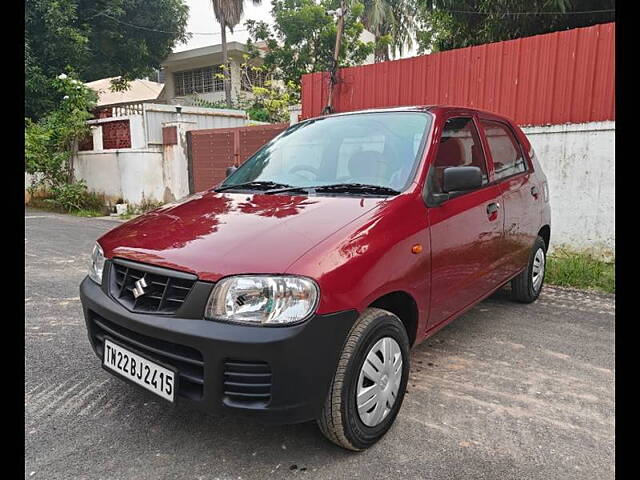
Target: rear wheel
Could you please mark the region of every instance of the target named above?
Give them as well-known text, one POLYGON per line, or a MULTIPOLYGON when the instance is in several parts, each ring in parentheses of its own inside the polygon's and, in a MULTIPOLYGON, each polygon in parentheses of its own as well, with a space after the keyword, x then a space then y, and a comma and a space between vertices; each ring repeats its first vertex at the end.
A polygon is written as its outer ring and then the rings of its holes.
POLYGON ((546 246, 542 237, 538 236, 531 251, 527 268, 511 282, 512 290, 512 297, 517 301, 524 303, 530 303, 536 300, 539 296, 543 286, 546 267, 546 246))
POLYGON ((329 440, 346 449, 357 451, 366 449, 381 439, 394 422, 403 401, 409 372, 409 341, 405 327, 397 316, 385 310, 369 307, 358 319, 350 332, 342 352, 334 378, 318 423, 321 431, 329 440))

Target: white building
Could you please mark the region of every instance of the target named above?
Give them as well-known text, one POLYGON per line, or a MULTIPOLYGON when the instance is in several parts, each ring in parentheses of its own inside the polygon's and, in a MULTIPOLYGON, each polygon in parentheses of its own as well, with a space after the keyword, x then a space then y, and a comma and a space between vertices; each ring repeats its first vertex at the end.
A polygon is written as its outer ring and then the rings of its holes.
MULTIPOLYGON (((225 100, 223 79, 215 74, 223 74, 222 45, 218 44, 170 54, 161 64, 162 68, 160 78, 164 80, 165 86, 165 101, 170 104, 193 105, 196 98, 211 102, 221 102, 225 100)), ((247 46, 238 42, 228 42, 228 49, 232 98, 236 99, 240 92, 251 93, 251 85, 261 85, 263 81, 259 72, 245 68, 246 74, 252 76, 248 79, 241 75, 241 65, 247 61, 242 56, 247 54, 247 46)), ((261 59, 255 59, 251 62, 257 65, 261 64, 261 59)))
MULTIPOLYGON (((215 76, 222 72, 222 45, 218 44, 179 52, 170 54, 161 64, 162 68, 158 79, 165 84, 164 96, 166 103, 172 104, 189 105, 198 104, 193 100, 200 99, 210 102, 223 102, 225 99, 223 79, 215 76)), ((227 42, 228 49, 232 98, 237 98, 239 94, 251 95, 251 85, 260 86, 265 80, 260 73, 249 69, 244 69, 244 75, 241 65, 247 61, 243 56, 247 54, 247 48, 245 44, 238 42, 227 42)), ((364 29, 360 36, 360 40, 364 42, 375 42, 375 35, 364 29)), ((362 64, 369 64, 374 63, 374 55, 370 54, 362 64)), ((264 42, 255 44, 262 52, 266 52, 267 48, 264 42)), ((262 64, 262 59, 252 59, 251 63, 258 65, 262 64)))

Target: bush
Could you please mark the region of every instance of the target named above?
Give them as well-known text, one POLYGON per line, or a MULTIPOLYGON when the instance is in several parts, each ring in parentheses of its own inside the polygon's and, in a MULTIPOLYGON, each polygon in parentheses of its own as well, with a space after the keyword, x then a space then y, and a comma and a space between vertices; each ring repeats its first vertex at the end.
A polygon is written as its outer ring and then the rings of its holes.
POLYGON ((33 197, 28 204, 33 207, 65 213, 82 213, 82 216, 100 216, 108 213, 103 197, 94 193, 88 191, 84 181, 65 183, 50 187, 45 197, 37 198, 33 197))
POLYGON ((84 182, 77 182, 73 183, 66 183, 55 185, 50 188, 50 192, 52 200, 65 211, 70 211, 83 209, 83 202, 84 196, 87 192, 87 188, 84 182))
POLYGON ((140 213, 143 214, 156 209, 162 206, 163 202, 159 201, 155 201, 151 199, 143 198, 142 202, 138 205, 136 210, 140 213))
POLYGON ((33 176, 31 190, 42 189, 50 191, 54 200, 64 206, 65 210, 77 209, 79 202, 88 200, 86 194, 86 186, 73 180, 73 157, 78 141, 86 136, 90 130, 87 122, 92 116, 91 112, 96 103, 96 93, 77 80, 62 74, 51 82, 59 98, 59 102, 55 109, 36 122, 25 118, 25 171, 33 176))

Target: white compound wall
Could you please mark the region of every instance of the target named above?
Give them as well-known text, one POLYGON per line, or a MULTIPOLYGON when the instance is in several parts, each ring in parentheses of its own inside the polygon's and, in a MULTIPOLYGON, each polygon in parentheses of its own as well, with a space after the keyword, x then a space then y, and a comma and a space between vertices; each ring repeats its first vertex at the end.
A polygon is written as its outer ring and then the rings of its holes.
POLYGON ((533 145, 534 149, 548 179, 552 212, 551 241, 552 248, 566 246, 579 250, 585 250, 608 257, 613 255, 615 247, 615 121, 572 124, 547 126, 523 127, 525 133, 533 145))

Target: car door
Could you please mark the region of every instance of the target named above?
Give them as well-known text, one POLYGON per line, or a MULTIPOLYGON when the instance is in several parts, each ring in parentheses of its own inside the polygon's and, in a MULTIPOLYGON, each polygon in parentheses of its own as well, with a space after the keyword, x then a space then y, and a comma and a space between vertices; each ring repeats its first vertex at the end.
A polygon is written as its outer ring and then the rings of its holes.
POLYGON ((504 222, 504 235, 502 242, 503 257, 498 270, 504 280, 514 275, 527 265, 530 252, 536 237, 539 224, 539 207, 534 203, 543 201, 541 194, 534 185, 532 177, 533 172, 525 153, 510 125, 496 119, 479 117, 479 124, 487 146, 488 158, 494 172, 494 180, 499 187, 502 195, 504 222))
POLYGON ((443 125, 434 160, 431 165, 426 188, 441 193, 443 168, 454 166, 479 166, 483 174, 482 186, 478 189, 453 196, 440 205, 428 208, 431 242, 431 302, 428 328, 442 322, 482 297, 499 285, 494 270, 500 258, 500 247, 503 231, 503 221, 500 186, 493 184, 475 119, 473 115, 458 115, 447 118, 443 125))

